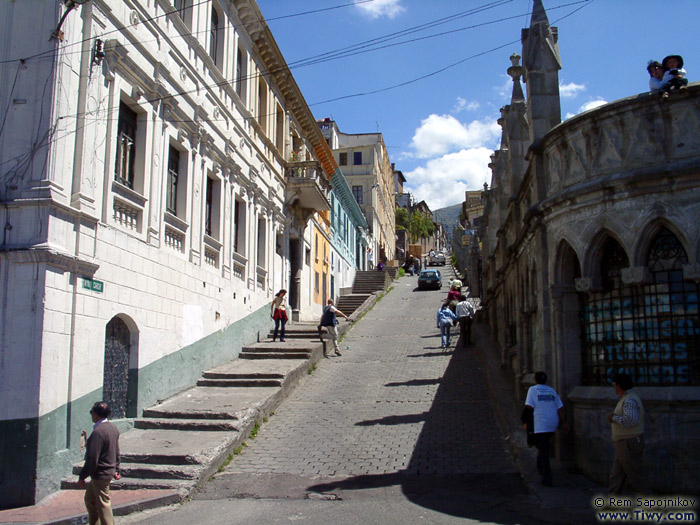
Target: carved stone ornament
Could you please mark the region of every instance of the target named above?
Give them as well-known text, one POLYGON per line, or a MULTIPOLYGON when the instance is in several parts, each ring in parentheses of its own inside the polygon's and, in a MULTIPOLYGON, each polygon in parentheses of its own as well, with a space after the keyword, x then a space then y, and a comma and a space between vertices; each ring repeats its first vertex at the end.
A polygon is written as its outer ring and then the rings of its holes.
POLYGON ((182 67, 181 66, 179 75, 182 82, 186 81, 187 77, 187 71, 185 67, 182 67))
POLYGON ((592 279, 585 277, 575 278, 575 287, 577 292, 590 292, 593 287, 592 279))
POLYGON ((648 267, 644 266, 639 266, 637 267, 630 267, 621 269, 621 278, 623 283, 629 285, 642 285, 652 281, 648 267))
POLYGON ((130 22, 133 26, 137 26, 139 24, 140 20, 139 14, 136 10, 132 10, 130 13, 130 22))
POLYGON ((683 276, 685 280, 693 281, 700 284, 700 263, 694 261, 694 263, 683 265, 683 276))

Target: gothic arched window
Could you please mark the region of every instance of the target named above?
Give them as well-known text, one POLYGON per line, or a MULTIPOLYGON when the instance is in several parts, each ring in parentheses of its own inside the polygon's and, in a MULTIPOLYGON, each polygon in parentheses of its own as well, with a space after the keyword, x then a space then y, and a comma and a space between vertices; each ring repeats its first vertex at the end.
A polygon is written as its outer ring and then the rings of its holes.
POLYGON ((683 265, 688 263, 686 252, 680 242, 666 227, 657 233, 650 244, 646 259, 648 276, 642 284, 626 285, 621 278, 623 269, 629 266, 626 254, 614 240, 608 240, 604 246, 601 267, 602 291, 589 294, 584 301, 582 312, 583 385, 606 385, 615 372, 629 373, 637 385, 648 386, 683 386, 700 385, 700 320, 698 307, 699 285, 683 280, 683 265))

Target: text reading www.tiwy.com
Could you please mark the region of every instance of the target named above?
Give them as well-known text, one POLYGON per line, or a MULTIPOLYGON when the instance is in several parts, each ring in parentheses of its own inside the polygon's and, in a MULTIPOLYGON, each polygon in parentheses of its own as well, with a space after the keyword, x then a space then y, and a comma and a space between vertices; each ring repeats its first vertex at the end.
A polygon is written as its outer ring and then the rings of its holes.
POLYGON ((672 522, 694 523, 697 519, 697 513, 693 511, 672 511, 658 512, 639 509, 623 512, 617 511, 596 511, 596 518, 602 522, 647 522, 651 523, 672 522))

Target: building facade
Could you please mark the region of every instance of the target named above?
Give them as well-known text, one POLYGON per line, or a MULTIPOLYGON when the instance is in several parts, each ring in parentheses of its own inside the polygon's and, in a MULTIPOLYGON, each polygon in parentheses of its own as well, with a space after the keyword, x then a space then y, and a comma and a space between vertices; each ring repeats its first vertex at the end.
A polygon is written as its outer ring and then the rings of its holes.
MULTIPOLYGON (((332 178, 330 222, 330 297, 337 301, 343 289, 351 289, 357 270, 365 268, 363 257, 369 244, 367 237, 368 224, 340 167, 339 166, 332 178)), ((339 142, 337 125, 328 119, 318 121, 319 128, 328 145, 332 149, 337 149, 339 142)))
MULTIPOLYGON (((367 223, 367 248, 373 249, 375 265, 384 256, 390 261, 395 253, 394 175, 392 166, 381 133, 367 134, 347 134, 340 132, 335 122, 329 119, 325 119, 319 123, 324 129, 324 136, 333 138, 332 147, 334 156, 351 189, 353 196, 363 212, 367 223)), ((362 269, 366 269, 367 259, 365 247, 361 259, 363 263, 362 269)))
POLYGON ((0 100, 7 109, 0 132, 0 220, 5 226, 0 252, 0 466, 0 506, 31 504, 52 491, 80 454, 80 431, 90 427, 88 409, 101 398, 112 404, 113 417, 126 423, 147 407, 195 383, 202 370, 235 358, 242 345, 266 336, 270 327, 269 303, 276 290, 288 287, 290 303, 298 317, 320 313, 321 295, 311 293, 317 268, 309 256, 319 230, 328 238, 330 179, 338 168, 254 0, 195 2, 189 0, 58 2, 29 1, 1 3, 0 18, 6 37, 0 44, 1 70, 0 100))
POLYGON ((523 66, 516 55, 508 72, 514 80, 511 103, 502 109, 503 142, 493 157, 491 186, 484 192, 486 225, 482 232, 483 298, 485 316, 499 345, 503 363, 513 369, 518 393, 522 396, 537 370, 545 370, 566 403, 573 434, 559 438, 558 457, 572 460, 581 471, 605 484, 614 454, 607 415, 617 402, 610 380, 614 372, 630 373, 645 407, 645 469, 654 490, 667 493, 697 492, 700 487, 697 474, 700 425, 700 318, 698 305, 700 274, 700 142, 697 131, 700 120, 700 85, 691 85, 686 92, 674 92, 666 104, 655 94, 643 94, 619 100, 560 122, 558 71, 561 67, 557 28, 550 27, 541 0, 535 0, 530 28, 523 30, 523 66), (521 77, 527 84, 527 100, 523 95, 521 77))

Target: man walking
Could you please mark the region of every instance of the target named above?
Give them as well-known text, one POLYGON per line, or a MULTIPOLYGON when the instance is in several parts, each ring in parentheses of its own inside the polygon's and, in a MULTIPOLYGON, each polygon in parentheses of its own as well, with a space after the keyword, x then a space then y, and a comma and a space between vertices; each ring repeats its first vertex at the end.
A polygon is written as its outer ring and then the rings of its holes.
POLYGON ((460 300, 456 306, 456 315, 457 315, 460 328, 460 334, 462 339, 463 345, 471 345, 471 330, 474 314, 474 308, 468 298, 469 293, 467 288, 466 294, 460 296, 460 300))
MULTIPOLYGON (((338 341, 339 337, 337 327, 338 322, 336 314, 342 315, 345 319, 349 321, 349 317, 335 307, 333 299, 328 299, 326 308, 324 307, 320 323, 318 327, 319 335, 321 332, 321 328, 326 327, 331 336, 333 342, 336 355, 340 356, 342 355, 339 349, 338 341)), ((327 357, 325 350, 325 344, 324 347, 324 357, 327 357)))
POLYGON ((648 491, 643 470, 643 458, 644 442, 643 438, 644 426, 644 408, 639 397, 633 390, 633 381, 629 375, 621 373, 613 376, 613 385, 615 392, 620 398, 613 413, 609 414, 608 419, 612 427, 612 436, 614 447, 614 459, 609 480, 609 493, 617 495, 621 494, 626 479, 638 494, 648 494, 648 491))
POLYGON ((84 466, 79 475, 79 486, 86 489, 84 500, 88 514, 89 524, 94 525, 99 521, 101 525, 110 525, 114 523, 111 503, 109 486, 112 479, 120 479, 119 430, 107 419, 111 411, 108 405, 104 402, 96 402, 90 411, 93 423, 93 430, 87 442, 84 466), (90 483, 86 485, 85 479, 91 477, 90 483))
POLYGON ((542 477, 542 484, 546 486, 552 486, 552 478, 549 457, 549 450, 551 439, 560 424, 566 433, 569 430, 564 416, 563 404, 555 390, 546 384, 547 380, 547 374, 541 370, 535 373, 536 384, 529 388, 525 402, 526 408, 533 411, 534 432, 533 439, 538 451, 537 462, 537 468, 542 477))

